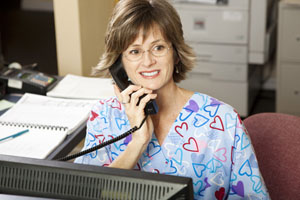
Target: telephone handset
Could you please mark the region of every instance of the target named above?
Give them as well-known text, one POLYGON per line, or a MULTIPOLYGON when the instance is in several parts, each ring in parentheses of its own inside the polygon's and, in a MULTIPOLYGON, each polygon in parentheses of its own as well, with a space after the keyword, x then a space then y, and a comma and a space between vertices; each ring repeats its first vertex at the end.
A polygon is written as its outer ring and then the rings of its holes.
MULTIPOLYGON (((128 80, 128 77, 122 63, 121 55, 117 60, 109 69, 110 72, 115 82, 120 89, 122 91, 127 88, 130 84, 134 84, 132 82, 128 80)), ((156 100, 150 100, 146 105, 144 110, 146 115, 152 114, 156 114, 158 111, 158 107, 155 101, 156 100)), ((144 95, 140 97, 140 99, 147 95, 145 93, 144 95)))
MULTIPOLYGON (((107 141, 105 141, 97 145, 83 151, 61 158, 57 159, 60 161, 67 161, 75 158, 92 152, 96 150, 104 147, 124 138, 128 136, 141 128, 146 120, 148 115, 152 114, 156 114, 158 111, 158 107, 155 101, 156 100, 150 100, 146 105, 144 109, 145 115, 146 115, 139 126, 135 126, 129 130, 122 134, 107 141)), ((109 70, 115 82, 122 91, 127 88, 130 84, 134 84, 128 80, 128 77, 124 68, 122 64, 121 55, 113 65, 109 67, 109 70)), ((142 96, 141 96, 139 100, 145 96, 146 96, 146 94, 142 96)))

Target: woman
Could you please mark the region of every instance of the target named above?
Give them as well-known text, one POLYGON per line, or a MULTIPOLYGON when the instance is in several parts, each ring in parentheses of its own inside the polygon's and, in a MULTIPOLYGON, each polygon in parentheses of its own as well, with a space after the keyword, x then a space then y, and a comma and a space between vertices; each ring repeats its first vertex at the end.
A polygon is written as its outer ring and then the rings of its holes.
POLYGON ((195 56, 190 47, 185 44, 180 19, 173 7, 166 0, 121 0, 117 5, 113 13, 107 32, 105 40, 105 51, 99 64, 96 68, 96 73, 109 76, 108 69, 121 55, 122 63, 129 78, 133 84, 122 91, 115 85, 116 97, 99 101, 92 110, 87 126, 87 133, 84 150, 113 138, 128 130, 132 127, 140 125, 145 116, 144 107, 149 100, 154 98, 159 108, 158 113, 147 117, 146 121, 140 129, 126 138, 100 150, 78 158, 75 162, 128 169, 136 169, 149 172, 192 177, 194 186, 194 194, 196 199, 270 199, 261 177, 255 155, 246 131, 236 111, 230 106, 212 97, 178 87, 176 83, 184 79, 186 74, 193 66, 195 56), (139 103, 139 97, 145 95, 139 103))

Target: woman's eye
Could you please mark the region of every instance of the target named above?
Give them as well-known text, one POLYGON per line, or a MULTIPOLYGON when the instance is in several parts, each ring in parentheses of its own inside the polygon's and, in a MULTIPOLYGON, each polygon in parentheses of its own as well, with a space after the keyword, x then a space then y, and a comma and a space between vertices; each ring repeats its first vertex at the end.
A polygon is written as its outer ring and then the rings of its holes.
POLYGON ((128 52, 130 53, 128 54, 135 55, 140 53, 140 50, 132 50, 128 52))
POLYGON ((163 51, 165 48, 165 46, 163 45, 158 45, 154 47, 154 51, 163 51))

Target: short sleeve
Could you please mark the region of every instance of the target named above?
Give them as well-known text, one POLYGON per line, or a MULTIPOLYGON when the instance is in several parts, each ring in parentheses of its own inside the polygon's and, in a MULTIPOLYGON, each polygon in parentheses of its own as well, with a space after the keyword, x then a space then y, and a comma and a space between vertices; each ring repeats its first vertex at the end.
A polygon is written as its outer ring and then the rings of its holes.
MULTIPOLYGON (((87 123, 86 135, 84 145, 82 151, 94 147, 108 139, 108 132, 110 125, 108 118, 108 108, 107 104, 105 100, 101 100, 95 104, 92 109, 87 123)), ((108 146, 92 152, 79 157, 75 159, 74 163, 88 164, 92 165, 105 166, 111 163, 110 151, 110 147, 108 146)))
POLYGON ((235 130, 234 145, 232 148, 232 165, 230 185, 230 189, 228 199, 261 199, 263 200, 270 199, 265 185, 262 177, 259 170, 259 166, 257 162, 256 156, 249 136, 245 127, 242 121, 237 114, 235 130))

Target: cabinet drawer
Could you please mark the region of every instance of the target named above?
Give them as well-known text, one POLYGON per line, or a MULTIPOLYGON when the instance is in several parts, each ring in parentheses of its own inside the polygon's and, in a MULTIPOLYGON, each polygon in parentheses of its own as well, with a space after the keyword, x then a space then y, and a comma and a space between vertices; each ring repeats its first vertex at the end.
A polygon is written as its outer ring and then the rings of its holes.
POLYGON ((228 0, 228 5, 226 5, 234 8, 238 8, 249 9, 249 0, 230 0, 229 2, 228 0))
POLYGON ((279 85, 278 98, 278 107, 280 112, 296 113, 300 113, 300 78, 299 80, 300 72, 300 63, 291 64, 283 63, 282 63, 279 70, 280 74, 279 75, 279 82, 278 87, 279 85))
POLYGON ((282 15, 281 28, 281 41, 280 43, 282 50, 281 58, 286 61, 300 61, 300 11, 300 7, 290 8, 291 7, 283 9, 282 15))
MULTIPOLYGON (((225 4, 221 3, 221 4, 214 5, 216 4, 210 4, 200 3, 196 1, 198 0, 172 0, 170 1, 174 3, 172 4, 184 4, 201 5, 203 7, 213 7, 217 6, 226 8, 237 9, 241 9, 248 10, 249 8, 249 4, 250 4, 249 0, 227 0, 223 0, 223 2, 225 1, 225 4)), ((270 1, 272 0, 267 0, 270 1)), ((260 1, 262 0, 258 0, 260 1)))
POLYGON ((248 77, 247 75, 248 73, 248 65, 246 64, 225 63, 209 62, 203 62, 197 61, 196 65, 194 68, 190 73, 195 74, 205 74, 211 78, 213 80, 235 81, 247 81, 248 77))
POLYGON ((187 43, 193 48, 196 54, 197 58, 197 60, 211 62, 211 61, 216 62, 237 63, 244 64, 248 63, 248 47, 245 45, 231 45, 211 44, 200 43, 192 42, 187 43))
POLYGON ((194 4, 189 4, 185 5, 181 4, 175 6, 181 18, 182 24, 183 26, 184 36, 187 41, 200 42, 222 43, 225 44, 247 44, 248 40, 248 10, 229 9, 224 6, 218 6, 210 7, 194 4))

